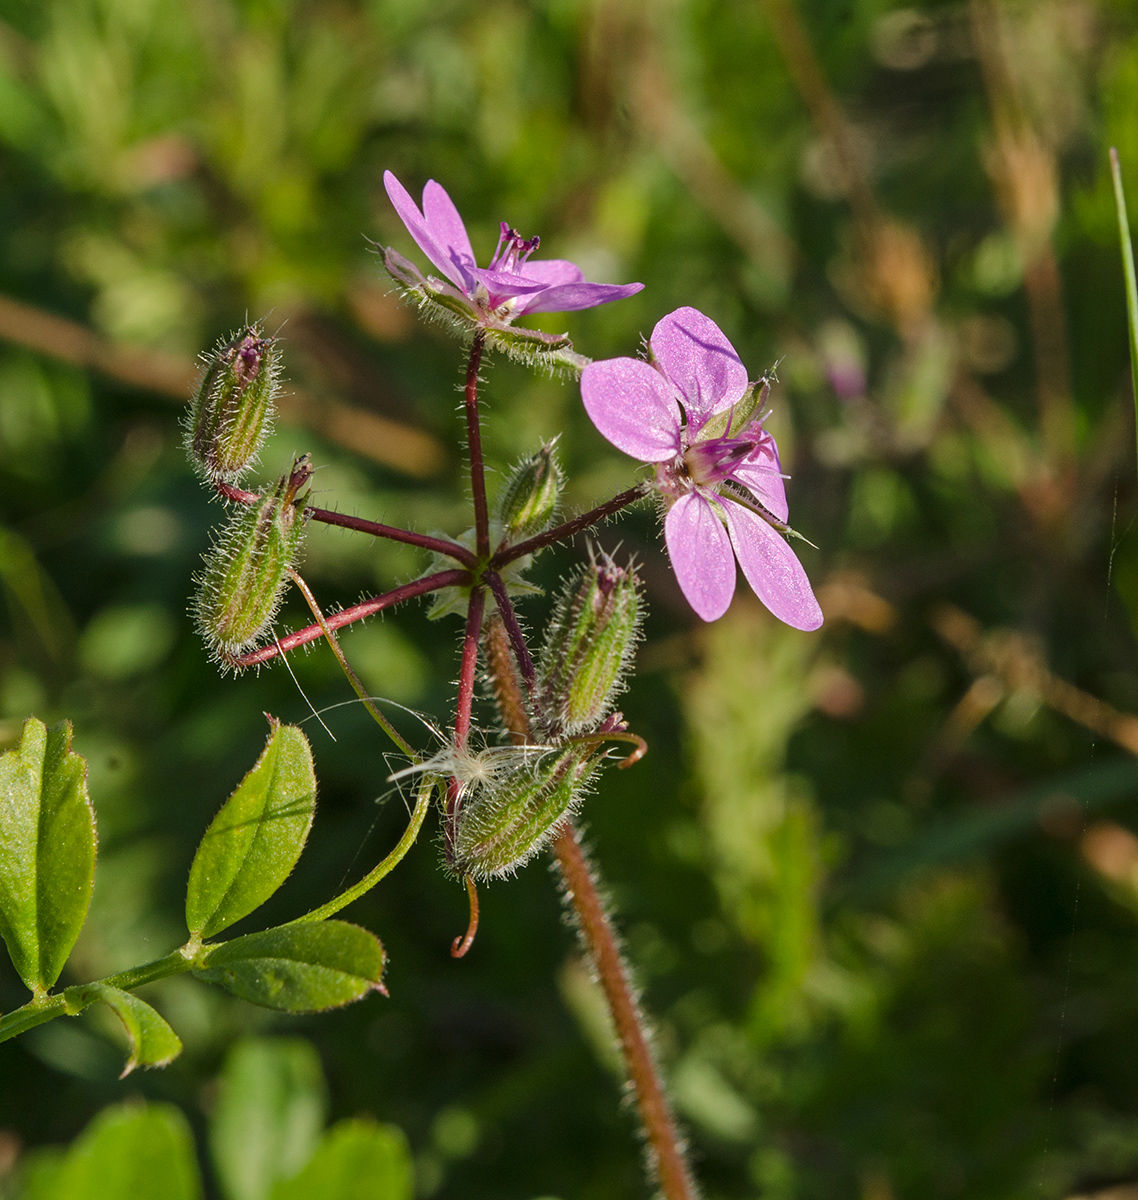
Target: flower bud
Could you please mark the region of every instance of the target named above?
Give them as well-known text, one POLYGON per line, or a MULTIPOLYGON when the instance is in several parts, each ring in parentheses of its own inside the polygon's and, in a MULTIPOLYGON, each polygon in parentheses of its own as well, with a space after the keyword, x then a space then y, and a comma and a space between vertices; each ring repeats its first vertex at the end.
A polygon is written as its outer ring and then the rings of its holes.
POLYGON ((498 502, 498 519, 506 542, 513 543, 535 535, 545 530, 552 521, 559 502, 563 480, 562 473, 554 453, 554 442, 548 442, 537 452, 519 463, 506 483, 498 502))
POLYGON ((208 360, 188 418, 186 442, 187 451, 202 474, 212 482, 233 482, 253 465, 269 424, 280 367, 278 344, 274 339, 265 337, 260 327, 254 324, 245 328, 228 341, 220 344, 208 360))
POLYGON ((456 821, 453 845, 453 870, 481 881, 512 874, 545 846, 557 824, 576 809, 596 768, 588 749, 577 747, 547 754, 536 762, 522 762, 507 774, 470 791, 463 797, 456 821))
POLYGON ((610 710, 614 699, 620 692, 639 637, 641 610, 637 578, 632 568, 620 568, 611 557, 602 554, 592 560, 575 579, 571 579, 557 600, 540 661, 538 700, 538 715, 550 733, 569 735, 594 730, 610 710))
POLYGON ((307 495, 297 495, 311 478, 312 468, 307 455, 294 462, 293 470, 255 503, 234 513, 227 527, 205 557, 205 568, 195 579, 200 587, 192 608, 197 625, 219 660, 227 662, 253 647, 272 625, 288 582, 288 571, 297 560, 305 522, 304 511, 307 495))

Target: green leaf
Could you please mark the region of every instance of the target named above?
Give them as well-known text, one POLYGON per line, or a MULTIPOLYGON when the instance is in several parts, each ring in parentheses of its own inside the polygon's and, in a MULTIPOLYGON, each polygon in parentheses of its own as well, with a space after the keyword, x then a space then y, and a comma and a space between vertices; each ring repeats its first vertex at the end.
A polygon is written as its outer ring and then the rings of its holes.
POLYGON ((44 1192, 44 1200, 131 1200, 200 1200, 202 1189, 190 1130, 180 1111, 169 1105, 128 1105, 107 1109, 94 1120, 71 1148, 52 1186, 44 1192))
POLYGON ((226 1200, 265 1200, 277 1181, 294 1174, 306 1165, 320 1138, 326 1107, 325 1084, 319 1057, 310 1043, 297 1039, 264 1039, 243 1039, 229 1052, 221 1078, 219 1095, 210 1128, 209 1141, 215 1166, 226 1200))
POLYGON ((198 849, 191 868, 186 904, 186 921, 192 935, 212 937, 260 906, 281 886, 299 859, 312 823, 316 796, 316 781, 309 744, 299 727, 281 724, 270 718, 272 727, 264 752, 210 825, 198 849))
POLYGON ((236 995, 260 1006, 290 1012, 315 1012, 347 1004, 380 987, 385 958, 381 943, 371 932, 343 921, 327 921, 316 924, 293 924, 256 933, 221 944, 208 955, 205 966, 193 972, 199 978, 220 985, 236 995))
POLYGON ((330 1130, 306 1167, 295 1177, 278 1184, 272 1193, 272 1200, 412 1200, 414 1189, 412 1162, 404 1135, 397 1127, 377 1124, 369 1120, 345 1120, 330 1130))
POLYGON ((172 1028, 154 1008, 134 995, 102 982, 85 986, 81 991, 110 1007, 123 1024, 130 1046, 130 1056, 119 1078, 124 1078, 138 1066, 153 1067, 165 1066, 181 1053, 182 1042, 172 1028))
POLYGON ((91 897, 96 849, 94 813, 87 794, 85 761, 70 749, 72 729, 66 722, 51 729, 32 717, 25 723, 18 747, 0 756, 0 930, 18 974, 32 991, 40 994, 54 985, 84 923, 91 897))

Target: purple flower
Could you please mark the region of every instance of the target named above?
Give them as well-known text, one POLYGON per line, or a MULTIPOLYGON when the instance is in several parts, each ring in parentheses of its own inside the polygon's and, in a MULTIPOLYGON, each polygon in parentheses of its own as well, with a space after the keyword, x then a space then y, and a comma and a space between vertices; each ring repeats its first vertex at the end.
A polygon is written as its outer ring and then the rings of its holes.
MULTIPOLYGON (((426 182, 421 210, 391 171, 384 172, 384 184, 392 204, 421 250, 451 285, 449 289, 438 280, 426 280, 434 294, 449 292, 450 298, 470 307, 479 323, 500 326, 525 313, 576 311, 630 296, 642 290, 644 284, 613 285, 589 283, 575 264, 562 260, 529 260, 541 240, 537 237, 524 239, 503 221, 497 249, 488 268, 478 268, 463 221, 446 191, 434 180, 426 182)), ((397 277, 410 271, 419 274, 408 260, 388 250, 389 267, 397 277)))
POLYGON ((622 357, 588 365, 581 378, 582 397, 588 414, 601 433, 622 451, 656 467, 655 488, 669 505, 665 521, 666 545, 681 589, 697 614, 707 622, 719 618, 729 606, 736 583, 735 558, 755 593, 777 618, 796 628, 813 631, 824 619, 805 573, 782 533, 789 513, 775 439, 762 426, 763 414, 755 415, 766 393, 765 382, 750 386, 743 363, 718 327, 706 316, 687 306, 664 317, 655 327, 649 343, 651 362, 622 357))

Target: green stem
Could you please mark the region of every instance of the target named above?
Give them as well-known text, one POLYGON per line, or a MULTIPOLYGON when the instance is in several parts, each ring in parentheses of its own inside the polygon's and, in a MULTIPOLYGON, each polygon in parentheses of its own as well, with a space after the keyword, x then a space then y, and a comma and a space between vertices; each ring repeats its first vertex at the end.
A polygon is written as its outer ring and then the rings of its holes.
POLYGON ((288 924, 321 921, 333 915, 369 891, 392 870, 405 856, 416 840, 428 810, 435 782, 429 779, 421 788, 408 826, 396 847, 364 878, 325 904, 288 924))
POLYGON ((403 752, 417 762, 417 756, 413 748, 398 732, 377 707, 346 658, 335 633, 328 624, 313 594, 299 573, 290 568, 289 575, 303 595, 317 623, 320 627, 340 666, 354 691, 376 723, 403 752))
MULTIPOLYGON (((76 1015, 96 1000, 92 983, 67 988, 64 992, 34 1000, 0 1018, 0 1043, 62 1015, 76 1015)), ((97 983, 126 991, 177 974, 192 970, 196 962, 196 953, 184 954, 188 946, 151 963, 107 977, 97 983)))
POLYGON ((1135 264, 1117 148, 1111 147, 1110 152, 1111 168, 1118 219, 1126 293, 1131 369, 1136 416, 1138 422, 1138 283, 1136 279, 1135 264))

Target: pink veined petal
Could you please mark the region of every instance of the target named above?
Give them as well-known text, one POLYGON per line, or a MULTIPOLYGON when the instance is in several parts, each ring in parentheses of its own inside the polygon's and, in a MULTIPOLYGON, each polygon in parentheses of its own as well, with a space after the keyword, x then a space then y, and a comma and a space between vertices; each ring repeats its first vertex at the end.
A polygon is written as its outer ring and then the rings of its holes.
POLYGON ((384 178, 385 189, 397 213, 420 248, 436 268, 451 282, 468 294, 471 289, 471 283, 465 269, 454 258, 449 248, 433 235, 417 205, 409 194, 392 172, 385 171, 384 178))
POLYGON ((475 266, 471 272, 471 277, 483 285, 490 294, 492 300, 497 296, 502 299, 508 299, 512 296, 531 295, 545 290, 545 284, 537 280, 528 280, 524 275, 515 275, 509 271, 496 271, 486 266, 475 266))
POLYGON ((652 354, 683 397, 690 423, 697 428, 709 417, 729 407, 740 399, 746 390, 748 382, 746 370, 734 349, 716 324, 703 314, 690 307, 682 307, 667 315, 657 323, 649 340, 652 354))
POLYGON ((601 434, 619 449, 643 462, 664 462, 674 457, 680 448, 680 412, 671 387, 660 373, 643 361, 629 358, 617 358, 589 364, 582 373, 581 394, 586 411, 601 434))
POLYGON ((787 522, 789 513, 784 480, 781 475, 771 473, 771 467, 764 470, 761 465, 743 463, 736 467, 731 477, 744 485, 772 515, 782 522, 787 522))
POLYGON ((745 576, 757 596, 776 617, 792 627, 808 631, 816 629, 823 623, 823 615, 804 570, 784 537, 759 516, 723 497, 722 502, 732 543, 745 576))
POLYGON ((429 180, 423 189, 423 214, 429 231, 438 242, 450 251, 453 260, 468 268, 475 266, 476 261, 466 229, 458 210, 444 188, 434 180, 429 180))
POLYGON ((548 287, 584 282, 584 274, 576 264, 565 260, 536 260, 530 259, 520 266, 518 273, 522 276, 542 283, 548 287))
POLYGON ((518 307, 527 312, 560 312, 577 311, 631 296, 644 289, 642 283, 619 285, 579 282, 550 287, 523 302, 518 307))
POLYGON ((762 504, 779 520, 784 522, 788 521, 788 507, 784 480, 781 476, 781 466, 774 438, 765 433, 763 439, 749 456, 735 467, 731 476, 749 489, 762 504))
POLYGON ((707 622, 718 619, 729 607, 735 588, 736 577, 735 560, 727 533, 709 501, 697 491, 680 498, 668 512, 665 521, 665 538, 670 558, 681 590, 697 615, 707 622))

